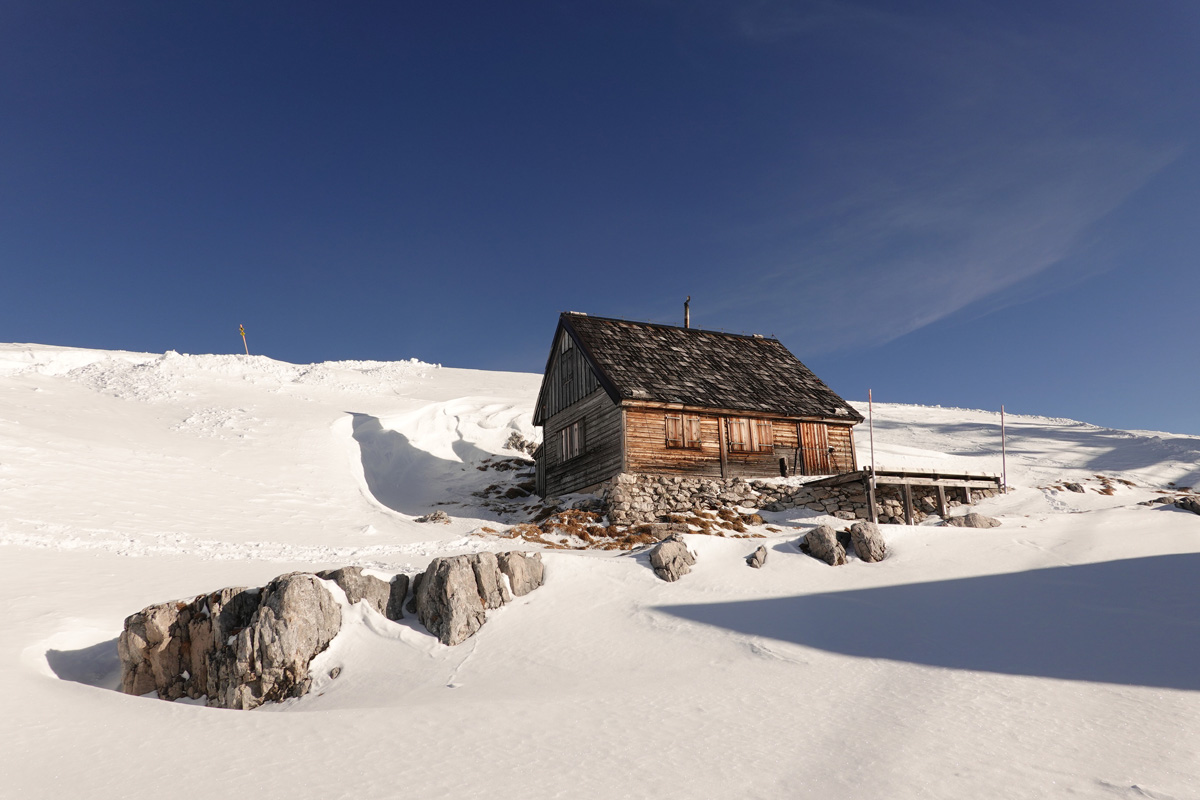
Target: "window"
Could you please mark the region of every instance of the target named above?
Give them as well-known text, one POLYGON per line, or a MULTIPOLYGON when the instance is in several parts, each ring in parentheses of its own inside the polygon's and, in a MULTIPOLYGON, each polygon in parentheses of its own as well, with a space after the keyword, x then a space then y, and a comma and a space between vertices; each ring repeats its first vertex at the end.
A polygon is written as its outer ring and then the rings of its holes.
POLYGON ((729 452, 771 452, 773 448, 773 436, 770 420, 739 418, 729 418, 727 422, 728 448, 729 452))
POLYGON ((667 414, 665 418, 666 444, 667 448, 682 448, 697 449, 701 447, 700 426, 700 417, 678 414, 667 414))
POLYGON ((560 461, 566 461, 580 455, 583 448, 583 423, 579 421, 572 424, 561 430, 559 435, 560 451, 560 461))

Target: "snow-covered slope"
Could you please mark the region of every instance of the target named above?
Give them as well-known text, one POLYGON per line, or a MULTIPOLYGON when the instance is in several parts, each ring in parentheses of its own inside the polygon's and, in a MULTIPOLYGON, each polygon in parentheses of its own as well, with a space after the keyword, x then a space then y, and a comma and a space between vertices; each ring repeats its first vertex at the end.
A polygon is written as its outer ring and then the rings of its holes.
MULTIPOLYGON (((697 568, 675 585, 656 580, 643 554, 546 552, 547 585, 493 613, 483 631, 463 645, 446 649, 410 620, 398 625, 370 615, 346 627, 319 664, 343 670, 299 701, 251 712, 230 712, 115 693, 115 639, 124 617, 148 604, 230 585, 258 585, 283 572, 358 563, 384 572, 417 571, 434 555, 514 546, 476 533, 505 520, 475 493, 512 475, 494 470, 513 431, 528 437, 538 376, 448 369, 416 362, 291 365, 260 357, 117 353, 28 345, 0 345, 0 784, 0 797, 433 797, 1129 797, 1182 798, 1200 795, 1200 589, 1200 517, 1168 507, 1137 505, 1170 485, 1200 483, 1200 437, 1102 429, 1069 420, 1009 416, 1008 477, 1015 491, 980 506, 1005 524, 989 531, 885 525, 891 558, 832 569, 798 553, 792 542, 814 520, 778 513, 767 521, 792 528, 766 540, 771 555, 764 570, 748 570, 742 558, 759 542, 691 536, 697 568), (436 507, 450 511, 449 526, 413 521, 436 507), (1052 488, 1065 480, 1084 484, 1083 494, 1052 488)), ((969 410, 876 405, 877 464, 1000 472, 998 415, 969 410)), ((868 459, 866 429, 859 430, 859 462, 868 459)))

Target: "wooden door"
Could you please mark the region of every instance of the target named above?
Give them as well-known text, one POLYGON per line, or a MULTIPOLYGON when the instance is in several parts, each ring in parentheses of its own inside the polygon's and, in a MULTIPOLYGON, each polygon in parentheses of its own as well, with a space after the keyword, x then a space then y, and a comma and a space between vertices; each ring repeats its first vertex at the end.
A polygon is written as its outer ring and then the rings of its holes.
POLYGON ((806 475, 821 475, 832 474, 828 440, 826 433, 826 426, 819 423, 799 423, 799 437, 801 449, 802 472, 806 475))

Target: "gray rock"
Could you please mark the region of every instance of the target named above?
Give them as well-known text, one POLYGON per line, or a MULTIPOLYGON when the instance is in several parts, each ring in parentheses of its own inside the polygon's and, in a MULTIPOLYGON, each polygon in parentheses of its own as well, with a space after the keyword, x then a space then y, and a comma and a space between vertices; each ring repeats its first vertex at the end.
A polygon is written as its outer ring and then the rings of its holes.
POLYGON ((485 608, 490 609, 497 608, 510 601, 511 596, 506 586, 495 554, 488 552, 483 552, 468 557, 475 575, 479 596, 485 608))
POLYGON ((1200 501, 1195 497, 1182 497, 1175 502, 1174 506, 1183 510, 1198 514, 1200 514, 1200 501))
POLYGON ((140 695, 154 690, 163 700, 207 696, 208 705, 230 708, 253 708, 267 701, 302 696, 311 684, 307 666, 313 657, 325 649, 341 627, 341 613, 338 605, 314 574, 293 573, 276 579, 264 589, 229 588, 187 601, 154 605, 127 618, 124 630, 118 639, 118 654, 122 664, 122 691, 140 695))
POLYGON ((410 580, 408 576, 402 573, 393 577, 390 584, 389 598, 385 615, 390 620, 399 620, 403 618, 402 610, 408 590, 410 580))
POLYGON ((655 522, 645 524, 645 533, 659 541, 663 541, 673 534, 680 533, 680 534, 690 532, 687 523, 655 522))
POLYGON ((352 604, 362 601, 382 615, 387 616, 392 589, 390 584, 372 576, 364 575, 361 568, 356 566, 349 566, 333 570, 329 570, 317 573, 317 577, 335 582, 345 593, 348 601, 352 604))
POLYGON ((753 568, 759 568, 763 567, 766 561, 768 552, 765 546, 760 546, 749 556, 747 558, 747 564, 753 568))
POLYGON ((1072 482, 1068 482, 1063 484, 1064 488, 1069 491, 1076 493, 1085 493, 1085 488, 1081 484, 1072 482))
POLYGON ((812 556, 832 566, 842 565, 846 563, 846 557, 844 547, 838 542, 836 530, 827 525, 820 525, 805 534, 802 548, 812 556))
POLYGON ((872 563, 882 561, 886 556, 886 546, 878 525, 870 522, 858 522, 851 526, 851 538, 854 551, 861 560, 872 563))
POLYGON ((406 610, 411 614, 417 614, 417 602, 420 589, 420 585, 424 577, 424 573, 416 573, 411 580, 411 587, 412 591, 411 596, 406 606, 406 610))
POLYGON ((175 699, 184 696, 182 653, 183 638, 180 634, 179 617, 181 603, 165 603, 150 606, 125 619, 124 628, 117 641, 118 657, 122 666, 122 679, 121 690, 127 694, 140 695, 155 691, 164 699, 175 699))
POLYGON ((127 618, 118 640, 118 655, 122 668, 122 692, 141 696, 154 691, 161 699, 174 700, 182 697, 199 698, 208 693, 209 664, 217 642, 230 631, 245 626, 258 603, 257 590, 231 588, 193 599, 153 605, 127 618))
POLYGON ((209 665, 209 705, 226 708, 250 709, 269 701, 278 701, 304 695, 312 684, 308 669, 311 659, 324 650, 341 628, 341 608, 315 574, 291 573, 276 578, 262 590, 261 602, 247 625, 229 640, 218 640, 209 665))
POLYGON ((678 533, 673 533, 653 548, 650 553, 650 562, 656 575, 665 581, 672 582, 678 580, 681 576, 690 572, 690 567, 695 564, 695 558, 687 549, 683 536, 678 533))
POLYGON ((485 608, 481 597, 474 570, 469 556, 435 557, 421 577, 415 596, 415 613, 423 625, 445 645, 456 645, 475 634, 486 620, 485 608))
POLYGON ((448 524, 451 520, 450 516, 445 511, 438 509, 415 519, 416 522, 425 523, 437 523, 448 524))
POLYGON ((957 527, 982 528, 993 528, 1001 525, 1000 521, 975 512, 972 512, 965 515, 951 517, 946 520, 945 524, 957 527))
POLYGON ((513 431, 505 444, 506 448, 531 455, 535 452, 538 446, 538 442, 527 439, 518 431, 513 431))
POLYGON ((261 601, 261 588, 230 587, 197 598, 197 613, 190 624, 189 633, 193 665, 191 675, 196 684, 194 697, 205 695, 211 698, 218 693, 216 677, 215 657, 219 646, 229 641, 230 637, 250 624, 251 620, 261 601))
POLYGON ((512 593, 516 596, 523 596, 534 589, 542 585, 544 581, 544 567, 540 553, 529 553, 517 551, 512 551, 498 554, 497 558, 499 567, 502 573, 508 577, 512 593))

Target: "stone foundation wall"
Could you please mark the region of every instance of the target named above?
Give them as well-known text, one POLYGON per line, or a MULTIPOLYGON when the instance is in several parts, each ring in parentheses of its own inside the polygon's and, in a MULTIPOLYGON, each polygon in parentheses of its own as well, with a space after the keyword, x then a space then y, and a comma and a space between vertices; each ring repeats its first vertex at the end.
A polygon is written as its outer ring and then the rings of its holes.
MULTIPOLYGON (((604 483, 599 494, 610 524, 629 525, 659 521, 667 515, 711 509, 738 508, 748 513, 755 510, 774 511, 802 508, 846 520, 868 519, 867 497, 861 484, 832 487, 796 485, 738 478, 717 479, 623 473, 604 483)), ((904 515, 901 488, 894 486, 878 486, 876 494, 876 511, 879 522, 904 524, 904 515)), ((931 487, 913 487, 914 521, 919 522, 937 512, 937 492, 931 487)), ((947 507, 963 505, 962 489, 947 489, 947 507)), ((972 490, 973 498, 994 497, 998 492, 989 490, 972 490)))

